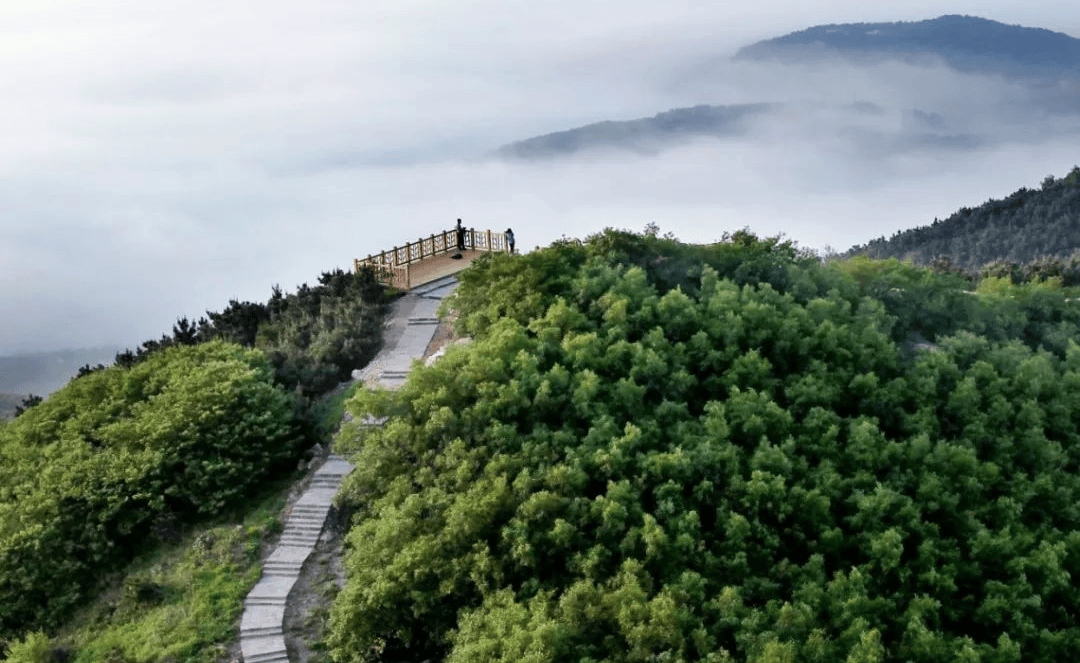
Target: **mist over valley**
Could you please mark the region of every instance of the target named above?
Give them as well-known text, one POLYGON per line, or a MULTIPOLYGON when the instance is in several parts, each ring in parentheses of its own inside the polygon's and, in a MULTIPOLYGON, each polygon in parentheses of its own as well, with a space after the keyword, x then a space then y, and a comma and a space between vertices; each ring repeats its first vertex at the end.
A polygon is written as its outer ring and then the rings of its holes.
MULTIPOLYGON (((122 13, 117 3, 104 3, 84 22, 50 4, 8 15, 13 38, 4 88, 13 101, 0 111, 0 118, 19 129, 2 159, 0 249, 0 355, 100 345, 132 347, 171 328, 177 318, 222 309, 230 299, 265 301, 275 283, 287 291, 360 257, 450 227, 459 216, 472 228, 514 229, 523 250, 610 227, 640 229, 650 222, 688 242, 709 242, 745 226, 762 236, 782 233, 807 247, 842 249, 930 221, 1071 169, 1080 144, 1074 78, 1062 67, 1033 74, 957 65, 945 55, 802 58, 748 57, 746 49, 815 26, 853 25, 873 19, 856 6, 792 14, 783 22, 751 11, 737 16, 687 6, 659 15, 612 10, 604 2, 580 7, 572 30, 550 9, 426 9, 426 15, 390 6, 359 11, 317 1, 303 20, 286 4, 272 3, 256 18, 225 10, 214 24, 199 23, 186 14, 122 13), (187 46, 194 37, 204 45, 197 54, 187 46)), ((1034 36, 1073 46, 1076 27, 1038 12, 1023 22, 1050 29, 1034 36)), ((881 21, 919 22, 957 9, 929 5, 877 14, 881 21)), ((1022 17, 989 6, 969 11, 1011 22, 971 21, 972 30, 1010 31, 1022 17)))

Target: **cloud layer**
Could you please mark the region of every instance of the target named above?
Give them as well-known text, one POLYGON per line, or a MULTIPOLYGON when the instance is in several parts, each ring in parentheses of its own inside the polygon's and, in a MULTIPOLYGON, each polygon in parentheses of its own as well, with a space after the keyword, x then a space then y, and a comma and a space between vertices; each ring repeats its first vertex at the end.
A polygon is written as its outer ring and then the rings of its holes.
MULTIPOLYGON (((786 233, 804 245, 840 248, 914 225, 1067 171, 1079 160, 1072 118, 1037 116, 1021 90, 1004 83, 916 67, 810 70, 726 62, 739 45, 817 23, 925 18, 965 9, 928 2, 877 8, 871 17, 849 2, 824 11, 795 6, 777 22, 775 8, 732 11, 697 2, 453 3, 410 1, 359 3, 331 0, 210 3, 46 0, 0 7, 0 117, 6 147, 0 157, 0 352, 137 343, 167 331, 176 318, 222 308, 230 298, 265 300, 273 283, 290 289, 354 258, 448 227, 459 216, 475 227, 513 228, 525 248, 614 226, 638 229, 652 221, 690 241, 709 241, 745 225, 762 234, 786 233), (648 158, 616 152, 542 163, 508 163, 474 158, 506 142, 606 119, 630 119, 683 105, 795 100, 789 115, 762 123, 745 140, 700 140, 648 158), (874 139, 904 130, 914 107, 944 113, 951 130, 994 137, 974 149, 916 149, 874 139), (883 112, 857 117, 836 108, 856 102, 874 102, 883 112)), ((1062 17, 1033 5, 1023 17, 1012 7, 972 3, 969 13, 1070 32, 1062 17)))

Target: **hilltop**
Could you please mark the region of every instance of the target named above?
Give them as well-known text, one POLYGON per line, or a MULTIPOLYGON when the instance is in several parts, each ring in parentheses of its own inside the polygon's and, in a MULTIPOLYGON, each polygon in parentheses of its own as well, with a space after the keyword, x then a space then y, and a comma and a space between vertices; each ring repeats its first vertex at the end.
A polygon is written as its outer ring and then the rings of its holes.
POLYGON ((961 275, 861 257, 827 263, 785 241, 739 232, 709 246, 610 229, 583 240, 567 240, 523 256, 493 255, 465 271, 451 304, 472 344, 453 347, 432 367, 416 367, 396 392, 359 392, 347 406, 356 419, 386 417, 383 427, 346 426, 337 447, 353 453, 356 469, 342 486, 341 503, 358 509, 346 545, 347 582, 331 613, 329 644, 334 661, 435 660, 465 662, 593 660, 910 661, 1054 661, 1069 658, 1080 646, 1080 591, 1070 579, 1080 572, 1080 434, 1080 307, 1066 300, 1077 293, 1048 282, 1018 285, 992 278, 974 285, 961 275))
POLYGON ((1055 78, 1063 76, 1080 77, 1080 39, 1046 29, 1010 25, 974 16, 946 15, 937 18, 914 22, 836 24, 820 25, 742 47, 735 55, 735 60, 775 60, 790 63, 840 58, 857 63, 869 63, 894 60, 916 63, 932 63, 937 59, 960 71, 1016 77, 1055 78))
POLYGON ((897 232, 887 239, 883 236, 862 245, 852 246, 844 256, 863 254, 872 258, 886 258, 909 259, 918 264, 927 265, 946 257, 952 266, 975 272, 989 263, 1030 263, 1037 260, 1054 259, 1065 260, 1080 252, 1080 167, 1075 167, 1065 177, 1047 176, 1039 189, 1021 188, 1000 200, 992 199, 974 208, 964 207, 944 219, 936 220, 931 224, 897 232))

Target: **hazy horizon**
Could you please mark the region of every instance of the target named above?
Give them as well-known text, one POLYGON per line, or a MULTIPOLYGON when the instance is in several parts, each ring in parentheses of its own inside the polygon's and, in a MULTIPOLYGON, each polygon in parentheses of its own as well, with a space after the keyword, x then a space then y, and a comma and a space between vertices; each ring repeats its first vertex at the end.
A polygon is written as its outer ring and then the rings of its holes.
POLYGON ((654 5, 601 0, 529 6, 487 0, 456 7, 420 0, 355 4, 332 0, 217 4, 198 0, 184 5, 108 0, 86 6, 66 0, 0 7, 0 86, 6 101, 0 113, 9 135, 0 163, 0 355, 65 348, 132 346, 170 331, 177 317, 198 318, 232 299, 266 301, 275 283, 289 291, 357 258, 448 228, 460 216, 471 228, 513 229, 524 250, 564 236, 582 237, 610 226, 639 230, 651 222, 687 241, 706 243, 745 226, 762 236, 782 232, 803 246, 840 250, 1039 183, 1080 163, 1080 115, 1045 114, 1013 82, 909 65, 799 67, 728 61, 740 46, 820 24, 930 19, 945 14, 966 14, 1080 36, 1080 17, 1057 3, 935 2, 727 7, 688 1, 654 5), (752 133, 738 139, 697 140, 650 156, 609 150, 535 163, 481 158, 503 144, 601 121, 635 119, 682 106, 767 102, 789 103, 785 116, 755 123, 752 133), (983 136, 977 147, 957 149, 906 144, 912 110, 942 113, 949 132, 983 136), (853 119, 836 108, 857 103, 876 103, 884 113, 853 119))

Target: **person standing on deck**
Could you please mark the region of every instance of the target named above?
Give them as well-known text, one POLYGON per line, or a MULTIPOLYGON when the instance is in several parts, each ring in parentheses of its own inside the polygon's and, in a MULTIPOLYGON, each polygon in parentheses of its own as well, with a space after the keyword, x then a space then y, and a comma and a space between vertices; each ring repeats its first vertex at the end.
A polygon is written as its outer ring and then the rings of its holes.
POLYGON ((509 228, 505 231, 505 235, 510 255, 515 253, 515 238, 512 230, 513 229, 509 228))
POLYGON ((465 240, 466 232, 462 225, 462 220, 458 217, 456 228, 457 247, 458 251, 465 251, 465 240))

